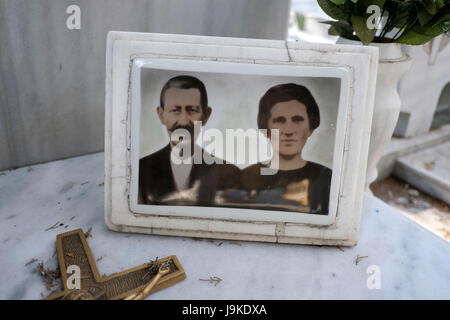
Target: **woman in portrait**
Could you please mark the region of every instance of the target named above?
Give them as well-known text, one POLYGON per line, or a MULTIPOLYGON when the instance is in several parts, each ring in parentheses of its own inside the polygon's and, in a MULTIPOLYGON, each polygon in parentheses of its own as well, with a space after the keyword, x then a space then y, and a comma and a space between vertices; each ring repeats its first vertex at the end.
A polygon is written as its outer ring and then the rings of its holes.
POLYGON ((322 165, 303 159, 302 152, 308 139, 320 123, 320 115, 318 106, 310 91, 304 86, 292 83, 278 85, 271 88, 264 94, 259 103, 258 122, 258 129, 267 129, 267 137, 271 142, 275 154, 278 158, 278 162, 274 157, 267 163, 258 163, 244 169, 241 175, 241 186, 246 192, 248 201, 264 209, 278 209, 315 214, 328 214, 328 206, 332 171, 322 165), (278 129, 278 141, 275 141, 274 129, 278 129))

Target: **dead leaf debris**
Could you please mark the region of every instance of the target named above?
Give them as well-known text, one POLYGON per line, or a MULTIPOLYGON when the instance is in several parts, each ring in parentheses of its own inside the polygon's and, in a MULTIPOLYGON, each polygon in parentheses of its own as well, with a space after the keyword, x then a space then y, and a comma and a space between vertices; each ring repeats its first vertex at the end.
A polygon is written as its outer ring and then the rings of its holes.
POLYGON ((364 259, 369 257, 367 256, 361 256, 357 255, 357 258, 355 260, 355 265, 357 265, 364 259))
POLYGON ((46 286, 46 288, 49 292, 56 283, 57 285, 57 281, 60 277, 60 271, 58 267, 54 270, 50 269, 46 269, 43 262, 40 262, 37 267, 36 270, 41 276, 46 286))
POLYGON ((53 225, 45 230, 46 231, 48 231, 52 229, 56 229, 60 223, 59 221, 57 222, 53 225))
POLYGON ((89 227, 88 231, 84 233, 86 239, 92 236, 91 231, 92 231, 92 227, 89 227))
POLYGON ((159 269, 161 265, 161 263, 158 259, 158 257, 156 257, 155 260, 150 260, 150 261, 147 266, 146 271, 147 271, 142 278, 143 280, 148 277, 153 278, 151 277, 155 276, 159 269))
POLYGON ((32 259, 28 262, 24 265, 27 266, 37 261, 39 261, 35 258, 32 259))
POLYGON ((222 279, 216 276, 212 276, 208 279, 203 279, 199 278, 200 281, 206 281, 212 283, 216 286, 222 281, 222 279))
POLYGON ((435 165, 435 162, 433 161, 427 161, 429 162, 424 162, 424 165, 425 169, 429 170, 433 170, 435 165))

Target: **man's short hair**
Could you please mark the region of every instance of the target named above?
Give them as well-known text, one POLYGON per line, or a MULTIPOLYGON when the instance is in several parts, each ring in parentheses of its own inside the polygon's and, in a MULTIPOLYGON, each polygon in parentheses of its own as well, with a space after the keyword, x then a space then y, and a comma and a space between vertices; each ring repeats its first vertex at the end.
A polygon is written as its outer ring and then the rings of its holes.
POLYGON ((271 115, 271 110, 274 105, 280 102, 285 102, 293 100, 296 100, 302 103, 306 106, 306 111, 308 116, 310 129, 312 131, 318 127, 320 123, 320 114, 318 106, 310 91, 304 86, 292 83, 288 83, 286 84, 282 84, 272 87, 264 94, 259 103, 259 109, 257 121, 258 121, 258 129, 267 129, 267 125, 271 115))
POLYGON ((166 82, 161 91, 160 98, 160 106, 164 109, 165 97, 165 93, 168 89, 172 88, 185 89, 190 89, 194 88, 200 90, 200 102, 202 110, 205 115, 208 105, 208 99, 206 90, 205 86, 202 81, 196 78, 191 76, 182 75, 172 78, 166 82))

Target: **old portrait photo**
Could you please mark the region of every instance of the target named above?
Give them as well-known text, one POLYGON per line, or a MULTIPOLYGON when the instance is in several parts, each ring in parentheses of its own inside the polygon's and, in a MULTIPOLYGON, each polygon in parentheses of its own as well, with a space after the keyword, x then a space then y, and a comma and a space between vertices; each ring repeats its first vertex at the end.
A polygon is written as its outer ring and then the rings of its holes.
POLYGON ((311 70, 293 75, 277 75, 267 70, 263 72, 230 73, 233 64, 218 64, 207 71, 175 70, 150 65, 140 70, 140 96, 133 99, 132 118, 140 122, 131 124, 139 128, 132 137, 132 151, 137 165, 132 169, 138 171, 132 180, 132 198, 141 209, 147 206, 186 206, 254 209, 260 212, 288 212, 292 214, 327 215, 336 208, 330 208, 330 193, 333 182, 337 183, 338 178, 333 177, 333 155, 336 135, 337 117, 341 91, 341 79, 337 76, 311 76, 311 70))
POLYGON ((110 230, 175 236, 322 245, 353 245, 357 242, 362 207, 370 138, 378 58, 376 48, 361 46, 339 46, 256 39, 223 38, 181 35, 109 32, 107 47, 106 115, 105 128, 105 222, 110 230))

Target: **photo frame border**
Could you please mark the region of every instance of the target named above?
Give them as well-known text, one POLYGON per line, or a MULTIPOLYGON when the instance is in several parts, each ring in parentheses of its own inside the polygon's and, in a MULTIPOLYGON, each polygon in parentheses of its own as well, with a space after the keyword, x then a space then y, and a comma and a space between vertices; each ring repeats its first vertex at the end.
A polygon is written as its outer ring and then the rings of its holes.
POLYGON ((116 231, 168 235, 288 243, 330 245, 355 245, 357 241, 364 188, 365 176, 378 62, 378 49, 371 47, 319 44, 307 44, 285 41, 160 34, 121 32, 112 31, 108 34, 106 63, 105 140, 105 222, 108 228, 116 231), (340 67, 348 70, 350 77, 349 108, 351 109, 345 130, 345 147, 342 156, 341 184, 345 182, 345 186, 338 195, 338 213, 331 224, 321 226, 316 224, 285 222, 247 221, 227 219, 216 219, 187 216, 167 216, 159 214, 151 215, 131 212, 129 205, 129 191, 131 174, 130 153, 130 107, 131 73, 134 60, 140 58, 189 59, 204 61, 220 61, 241 63, 340 67))
MULTIPOLYGON (((131 74, 131 83, 137 83, 130 89, 130 135, 131 141, 130 148, 132 168, 139 166, 140 145, 139 141, 141 120, 140 113, 142 104, 141 97, 142 91, 141 87, 142 83, 141 73, 144 68, 171 71, 185 69, 180 72, 203 72, 254 75, 249 69, 258 72, 264 76, 270 75, 294 77, 301 73, 301 78, 334 78, 340 80, 340 96, 336 122, 336 137, 344 136, 345 129, 347 121, 348 109, 349 74, 347 69, 323 67, 316 71, 315 67, 303 66, 236 63, 213 61, 209 61, 144 58, 135 58, 133 62, 131 74), (277 74, 269 74, 268 72, 277 72, 277 74)), ((255 208, 226 207, 214 206, 214 213, 211 214, 209 207, 196 207, 194 211, 191 206, 169 206, 147 205, 138 204, 138 170, 131 170, 129 206, 131 211, 135 213, 148 214, 154 214, 151 210, 160 211, 162 215, 173 216, 185 216, 185 211, 191 217, 241 221, 287 222, 317 225, 330 225, 334 222, 337 211, 337 201, 340 179, 332 178, 331 192, 337 192, 330 200, 329 214, 325 215, 275 210, 263 210, 255 208), (242 209, 254 211, 243 218, 242 209)), ((342 157, 334 157, 332 166, 333 174, 339 177, 342 165, 342 157)), ((333 144, 335 153, 344 148, 344 138, 333 144)))

